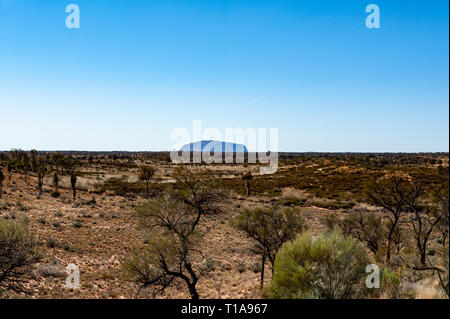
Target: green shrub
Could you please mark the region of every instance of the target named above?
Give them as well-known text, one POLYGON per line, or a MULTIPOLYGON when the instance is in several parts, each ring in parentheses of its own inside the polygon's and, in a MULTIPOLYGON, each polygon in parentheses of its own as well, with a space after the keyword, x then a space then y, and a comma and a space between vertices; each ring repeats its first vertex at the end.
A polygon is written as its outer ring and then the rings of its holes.
POLYGON ((32 269, 32 266, 39 261, 40 257, 36 249, 37 245, 30 233, 26 222, 0 220, 0 294, 5 290, 12 290, 17 292, 25 290, 23 286, 27 281, 23 278, 30 274, 32 269))
POLYGON ((287 242, 279 251, 276 258, 272 285, 268 288, 268 296, 272 298, 291 299, 328 298, 332 299, 360 297, 364 289, 365 268, 368 263, 368 258, 364 247, 351 237, 343 237, 338 231, 334 231, 322 234, 316 239, 309 233, 305 233, 297 238, 294 242, 287 242))
POLYGON ((122 177, 118 178, 111 178, 106 181, 102 184, 97 186, 97 191, 102 192, 110 191, 117 195, 124 196, 130 194, 142 193, 145 191, 145 187, 140 183, 130 182, 127 181, 122 177))

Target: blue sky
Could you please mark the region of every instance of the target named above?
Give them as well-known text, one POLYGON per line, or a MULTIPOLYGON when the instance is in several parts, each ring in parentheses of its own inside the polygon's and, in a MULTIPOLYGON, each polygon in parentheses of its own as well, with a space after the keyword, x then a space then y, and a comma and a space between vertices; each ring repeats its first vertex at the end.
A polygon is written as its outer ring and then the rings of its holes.
POLYGON ((51 150, 169 150, 174 143, 170 138, 171 131, 179 126, 192 130, 192 120, 202 120, 202 127, 231 128, 278 128, 280 151, 424 152, 449 150, 449 13, 448 1, 377 1, 328 1, 322 0, 308 1, 188 0, 140 1, 72 0, 0 0, 0 150, 13 148, 51 150), (67 29, 65 6, 71 3, 80 5, 81 29, 67 29), (373 2, 380 7, 381 29, 367 29, 365 6, 373 2))

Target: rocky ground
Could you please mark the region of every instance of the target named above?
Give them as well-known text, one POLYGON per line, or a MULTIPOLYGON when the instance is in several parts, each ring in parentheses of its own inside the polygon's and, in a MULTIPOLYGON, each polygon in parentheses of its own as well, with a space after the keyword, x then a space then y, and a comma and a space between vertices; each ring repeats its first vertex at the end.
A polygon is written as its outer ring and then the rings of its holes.
MULTIPOLYGON (((50 185, 46 185, 41 196, 37 193, 35 177, 29 176, 26 183, 23 175, 13 174, 11 181, 6 183, 0 209, 0 218, 20 220, 24 218, 29 221, 29 226, 40 246, 43 256, 34 273, 30 275, 27 297, 38 298, 135 298, 138 287, 124 278, 121 269, 121 261, 137 247, 142 244, 143 234, 139 229, 134 213, 137 207, 146 200, 139 197, 131 198, 85 191, 78 191, 76 200, 72 201, 70 189, 62 188, 60 198, 50 197, 50 185), (65 268, 71 263, 80 267, 81 289, 67 289, 65 283, 67 275, 65 268)), ((245 198, 236 194, 221 215, 205 218, 204 223, 209 230, 204 240, 203 252, 209 263, 208 272, 203 275, 198 284, 198 290, 201 298, 260 298, 259 281, 259 258, 251 252, 252 243, 245 235, 232 227, 230 220, 241 208, 269 204, 268 200, 255 197, 245 198)), ((164 298, 189 298, 182 282, 178 287, 172 287, 165 292, 164 298)), ((311 208, 304 210, 304 216, 310 225, 319 224, 316 214, 324 214, 323 209, 311 208)), ((143 291, 138 297, 151 297, 143 291)), ((270 269, 268 269, 266 279, 270 280, 270 269)))

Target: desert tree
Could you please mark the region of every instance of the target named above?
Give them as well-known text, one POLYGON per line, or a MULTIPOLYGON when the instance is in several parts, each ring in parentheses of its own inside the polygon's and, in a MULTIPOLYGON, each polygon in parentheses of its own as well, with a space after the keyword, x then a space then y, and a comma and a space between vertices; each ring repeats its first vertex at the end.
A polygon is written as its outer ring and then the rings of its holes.
POLYGON ((382 207, 391 214, 388 216, 389 222, 389 228, 387 233, 386 261, 389 262, 391 257, 392 236, 399 222, 400 218, 405 211, 405 196, 408 191, 408 182, 401 177, 393 176, 392 177, 379 180, 373 180, 368 183, 365 190, 368 201, 373 204, 382 207))
POLYGON ((224 194, 221 190, 220 184, 211 173, 203 171, 194 171, 184 168, 177 168, 174 176, 180 189, 175 191, 170 189, 161 196, 152 200, 137 210, 137 215, 140 220, 140 225, 147 233, 144 246, 136 252, 122 264, 126 275, 129 279, 139 284, 139 290, 146 288, 152 288, 154 295, 163 294, 166 288, 178 281, 184 282, 192 299, 200 299, 196 286, 205 269, 202 265, 205 257, 200 249, 204 232, 209 230, 200 226, 200 221, 203 216, 221 212, 220 204, 223 199, 224 194))
POLYGON ((44 163, 42 162, 41 162, 38 167, 37 170, 37 177, 38 185, 39 197, 42 193, 42 190, 44 179, 46 172, 46 168, 44 163))
POLYGON ((148 232, 142 249, 135 251, 134 255, 124 263, 124 268, 131 279, 140 285, 139 290, 152 287, 154 295, 164 293, 165 289, 178 279, 184 281, 192 299, 200 299, 196 286, 201 275, 192 262, 203 258, 200 249, 201 234, 197 231, 195 223, 195 214, 190 207, 172 198, 167 194, 162 197, 154 200, 141 208, 138 212, 148 232))
POLYGON ((422 267, 425 267, 427 263, 427 250, 431 235, 441 221, 442 216, 439 213, 436 206, 430 203, 424 197, 429 193, 425 184, 422 180, 415 180, 409 184, 410 191, 405 193, 410 195, 408 196, 404 196, 405 203, 409 211, 413 212, 413 216, 411 220, 415 241, 419 256, 419 260, 422 267))
POLYGON ((14 168, 16 172, 21 173, 24 171, 24 165, 22 161, 15 161, 14 164, 14 168))
POLYGON ((416 216, 414 221, 415 225, 414 231, 418 247, 422 240, 422 251, 419 247, 419 252, 421 260, 421 266, 412 268, 419 271, 426 271, 430 270, 437 274, 441 288, 447 298, 449 297, 449 249, 447 240, 449 229, 449 181, 448 168, 444 169, 441 166, 438 170, 438 182, 434 184, 430 193, 430 205, 421 210, 422 215, 416 216), (435 227, 442 237, 438 241, 442 246, 436 250, 438 257, 431 261, 426 259, 426 246, 427 232, 431 227, 435 227), (423 235, 419 231, 419 219, 422 225, 423 235), (436 221, 439 221, 436 226, 436 221))
POLYGON ((171 191, 172 196, 194 209, 197 213, 197 220, 199 221, 202 215, 211 215, 221 212, 222 203, 228 196, 227 192, 225 191, 221 180, 210 171, 203 169, 189 169, 183 166, 179 166, 174 171, 173 176, 179 189, 175 191, 171 191))
POLYGON ((447 298, 449 298, 450 297, 449 276, 449 248, 443 245, 442 250, 442 256, 443 270, 437 271, 438 276, 441 287, 447 298))
POLYGON ((8 183, 10 186, 12 176, 12 172, 14 169, 14 163, 10 160, 9 159, 7 165, 8 179, 8 183))
POLYGON ((59 186, 59 180, 58 173, 55 171, 53 174, 53 178, 52 180, 55 193, 56 192, 58 192, 59 186))
POLYGON ((447 299, 450 296, 449 291, 449 248, 446 246, 442 246, 438 251, 441 256, 440 260, 437 264, 433 265, 429 265, 417 267, 418 266, 413 266, 413 269, 419 271, 433 271, 433 273, 437 273, 437 276, 439 280, 440 285, 444 294, 447 299))
POLYGON ((382 218, 371 212, 363 212, 359 211, 357 212, 348 214, 341 220, 338 223, 344 234, 353 236, 354 237, 365 244, 369 250, 376 255, 379 250, 383 240, 385 231, 383 221, 382 223, 382 218))
POLYGON ((299 214, 297 209, 285 207, 281 208, 273 206, 264 208, 246 209, 241 212, 234 221, 235 226, 239 229, 243 230, 249 237, 253 239, 254 243, 253 251, 261 256, 261 268, 260 285, 263 286, 264 280, 266 261, 268 260, 273 271, 277 252, 284 243, 293 239, 301 232, 305 229, 305 224, 299 214))
POLYGON ((22 163, 21 167, 24 173, 24 177, 25 183, 28 183, 28 173, 31 169, 30 159, 26 153, 25 152, 22 156, 21 165, 22 163))
POLYGON ((395 249, 396 254, 400 254, 401 250, 405 247, 406 239, 405 232, 399 224, 395 229, 392 235, 392 242, 395 246, 396 250, 395 249))
POLYGON ((438 226, 438 230, 441 235, 442 246, 447 246, 447 241, 449 234, 449 168, 439 167, 438 172, 438 181, 436 185, 431 192, 431 201, 435 206, 436 212, 440 217, 440 223, 438 226))
POLYGON ((52 153, 50 156, 50 160, 55 167, 57 172, 59 171, 59 167, 62 166, 62 165, 64 161, 64 155, 61 153, 52 153))
POLYGON ((73 201, 75 201, 76 197, 76 189, 77 177, 75 173, 75 172, 72 171, 70 175, 70 180, 71 186, 73 193, 73 201))
POLYGON ((0 198, 2 198, 3 191, 2 187, 3 189, 3 182, 5 178, 5 176, 3 172, 3 170, 0 166, 0 198))
POLYGON ((25 292, 24 284, 26 281, 24 278, 31 273, 33 265, 39 261, 40 255, 37 249, 37 245, 34 239, 30 233, 26 221, 18 221, 0 220, 0 292, 11 290, 17 292, 25 292))
POLYGON ((149 185, 150 179, 154 176, 155 172, 155 168, 153 166, 147 165, 143 165, 139 167, 139 179, 146 182, 146 189, 148 195, 149 193, 149 185))
POLYGON ((38 161, 37 152, 35 149, 32 149, 30 152, 30 167, 32 172, 36 172, 37 170, 38 161))
POLYGON ((244 182, 246 191, 246 196, 250 196, 250 182, 253 178, 253 174, 252 176, 251 172, 248 172, 244 174, 243 173, 242 177, 241 177, 244 182))

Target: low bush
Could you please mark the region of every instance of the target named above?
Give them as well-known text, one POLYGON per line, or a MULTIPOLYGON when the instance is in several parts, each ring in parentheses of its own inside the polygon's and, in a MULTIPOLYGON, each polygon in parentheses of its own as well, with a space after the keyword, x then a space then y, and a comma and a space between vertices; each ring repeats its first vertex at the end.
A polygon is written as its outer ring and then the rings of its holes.
POLYGON ((24 285, 26 282, 25 277, 31 273, 33 265, 40 260, 40 255, 37 250, 37 246, 35 241, 28 229, 28 224, 24 221, 16 221, 0 220, 0 295, 3 291, 12 290, 18 292, 25 291, 24 285))
POLYGON ((294 299, 308 299, 325 298, 329 299, 350 298, 356 298, 362 296, 364 289, 365 267, 369 264, 367 254, 363 245, 350 237, 344 237, 337 231, 323 233, 316 239, 309 233, 304 233, 293 242, 286 243, 277 254, 274 269, 273 281, 268 290, 269 298, 294 299))

